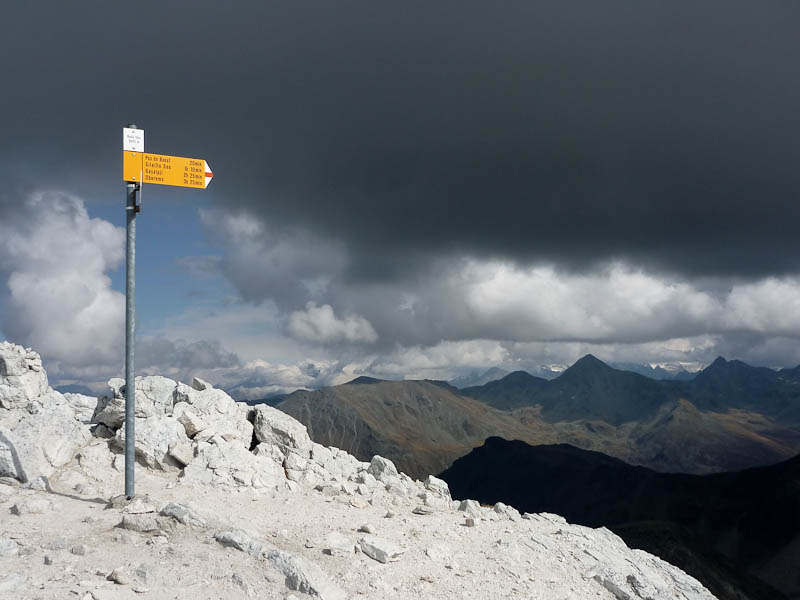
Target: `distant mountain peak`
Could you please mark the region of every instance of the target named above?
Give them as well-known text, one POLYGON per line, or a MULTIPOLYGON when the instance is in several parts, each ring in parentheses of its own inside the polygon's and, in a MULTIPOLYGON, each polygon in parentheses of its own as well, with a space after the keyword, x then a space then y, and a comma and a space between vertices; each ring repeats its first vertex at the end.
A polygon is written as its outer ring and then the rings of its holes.
POLYGON ((346 385, 355 384, 370 384, 381 383, 385 381, 385 380, 380 379, 367 376, 360 376, 346 383, 346 385))
POLYGON ((734 359, 728 360, 719 355, 714 361, 699 373, 698 375, 718 374, 728 376, 732 374, 745 374, 754 372, 764 369, 761 367, 754 367, 742 361, 734 359))
POLYGON ((507 370, 497 367, 492 367, 482 372, 474 371, 460 376, 449 381, 450 385, 460 389, 482 385, 494 381, 499 380, 509 374, 507 370))
POLYGON ((501 380, 509 383, 514 382, 526 382, 537 378, 526 371, 520 370, 509 373, 501 380))
POLYGON ((579 359, 563 373, 565 374, 570 372, 574 373, 578 372, 605 371, 610 371, 615 370, 607 364, 591 354, 587 354, 579 359))

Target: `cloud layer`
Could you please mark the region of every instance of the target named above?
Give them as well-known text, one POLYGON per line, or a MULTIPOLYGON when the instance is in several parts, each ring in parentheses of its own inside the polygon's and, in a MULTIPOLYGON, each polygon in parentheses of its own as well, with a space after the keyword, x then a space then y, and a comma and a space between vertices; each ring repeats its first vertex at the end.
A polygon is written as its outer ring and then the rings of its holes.
POLYGON ((80 368, 118 363, 124 339, 124 296, 112 288, 108 273, 119 265, 124 256, 124 231, 103 220, 90 218, 81 200, 64 192, 38 192, 23 198, 6 199, 0 205, 0 279, 4 284, 0 291, 2 310, 2 329, 11 339, 34 347, 53 361, 80 368))
MULTIPOLYGON (((54 177, 82 187, 118 172, 119 126, 134 117, 147 131, 152 150, 209 157, 216 170, 212 193, 220 210, 257 217, 260 241, 272 254, 283 252, 273 233, 305 230, 309 240, 334 240, 351 256, 346 277, 370 281, 412 277, 418 266, 450 252, 528 264, 537 261, 586 270, 613 259, 688 275, 778 276, 794 272, 800 260, 800 239, 794 229, 799 182, 800 80, 794 59, 800 52, 800 14, 794 2, 780 2, 763 9, 743 0, 716 0, 688 5, 584 0, 560 3, 519 0, 496 6, 474 1, 365 6, 360 1, 321 5, 243 2, 219 14, 217 3, 201 0, 191 5, 196 14, 214 15, 214 26, 185 20, 184 10, 145 0, 133 22, 117 4, 106 3, 79 14, 61 3, 9 6, 0 45, 16 60, 6 70, 0 110, 8 119, 0 145, 0 165, 29 173, 38 181, 54 177), (78 125, 62 136, 64 113, 78 125), (106 23, 116 23, 118 35, 108 36, 106 23), (159 56, 156 70, 141 56, 159 56), (65 32, 82 44, 63 45, 65 32), (203 64, 204 78, 186 66, 203 64)), ((299 261, 312 279, 321 255, 309 252, 299 261)))
POLYGON ((565 3, 514 0, 498 6, 475 1, 387 4, 238 3, 220 13, 216 2, 197 0, 191 9, 215 20, 187 22, 182 7, 142 0, 135 22, 114 2, 79 11, 64 3, 15 3, 6 9, 0 54, 16 57, 5 71, 0 111, 7 116, 0 142, 0 178, 11 174, 35 183, 0 200, 0 329, 85 375, 120 364, 122 299, 107 278, 122 258, 122 230, 87 215, 82 203, 70 194, 29 194, 56 182, 81 197, 103 198, 118 181, 119 127, 133 118, 146 129, 151 151, 207 157, 217 173, 201 216, 218 254, 182 257, 181 264, 209 287, 227 278, 234 296, 211 307, 192 305, 149 338, 143 367, 183 373, 218 361, 228 382, 240 368, 255 388, 315 385, 359 373, 442 377, 465 366, 562 364, 590 351, 610 360, 709 362, 715 352, 774 366, 800 363, 800 237, 797 233, 800 150, 800 82, 795 57, 800 55, 800 8, 789 1, 762 7, 743 0, 718 0, 689 4, 581 0, 565 3), (155 70, 145 56, 160 57, 155 70))
POLYGON ((372 343, 376 341, 378 337, 370 322, 358 315, 338 318, 330 305, 326 304, 319 306, 312 302, 308 302, 304 311, 293 311, 289 317, 288 328, 290 335, 301 340, 322 344, 334 342, 349 342, 372 343))

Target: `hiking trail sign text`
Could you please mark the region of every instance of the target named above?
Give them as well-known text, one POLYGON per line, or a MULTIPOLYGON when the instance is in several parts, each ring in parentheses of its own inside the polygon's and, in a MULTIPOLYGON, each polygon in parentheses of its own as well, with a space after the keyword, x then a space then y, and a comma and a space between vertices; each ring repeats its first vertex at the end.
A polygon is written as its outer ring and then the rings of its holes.
POLYGON ((203 159, 181 157, 148 153, 144 152, 144 130, 132 130, 125 128, 123 135, 123 180, 129 182, 148 183, 164 185, 205 189, 213 177, 213 173, 207 162, 203 159), (141 132, 140 138, 129 132, 141 132))
POLYGON ((205 189, 213 177, 213 173, 205 160, 201 159, 154 154, 141 152, 123 151, 123 180, 136 182, 205 189))

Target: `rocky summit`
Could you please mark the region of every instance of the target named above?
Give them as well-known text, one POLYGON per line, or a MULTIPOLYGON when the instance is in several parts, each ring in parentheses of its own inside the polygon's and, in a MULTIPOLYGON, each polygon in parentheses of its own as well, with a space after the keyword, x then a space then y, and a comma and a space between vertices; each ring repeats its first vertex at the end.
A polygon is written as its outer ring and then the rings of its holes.
POLYGON ((630 549, 611 531, 574 525, 553 514, 522 514, 503 503, 485 507, 470 499, 453 500, 446 483, 434 477, 414 481, 380 455, 365 463, 341 450, 312 442, 303 424, 270 406, 247 407, 198 378, 188 385, 160 377, 136 378, 136 497, 122 497, 124 477, 124 383, 117 378, 109 381, 109 395, 99 398, 52 391, 38 353, 4 341, 0 346, 0 598, 99 600, 129 598, 261 598, 342 600, 402 598, 696 600, 715 598, 700 584, 680 570, 645 552, 630 549))

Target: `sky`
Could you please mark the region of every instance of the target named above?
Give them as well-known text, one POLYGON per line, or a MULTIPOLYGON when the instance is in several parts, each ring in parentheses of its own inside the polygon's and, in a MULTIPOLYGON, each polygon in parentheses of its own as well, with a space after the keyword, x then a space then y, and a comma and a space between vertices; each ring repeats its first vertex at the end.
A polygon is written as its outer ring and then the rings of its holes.
POLYGON ((216 175, 206 191, 145 184, 137 224, 137 371, 185 378, 201 375, 247 399, 302 387, 338 384, 358 376, 446 379, 494 366, 512 370, 567 365, 589 352, 608 362, 701 367, 719 355, 773 368, 800 365, 800 110, 800 6, 791 0, 762 3, 714 0, 697 3, 576 0, 561 2, 236 2, 142 2, 136 4, 37 2, 5 6, 0 43, 3 89, 0 100, 0 337, 39 350, 53 382, 103 388, 106 378, 122 374, 124 339, 124 185, 121 179, 121 127, 132 122, 144 129, 147 152, 205 158, 216 175))

